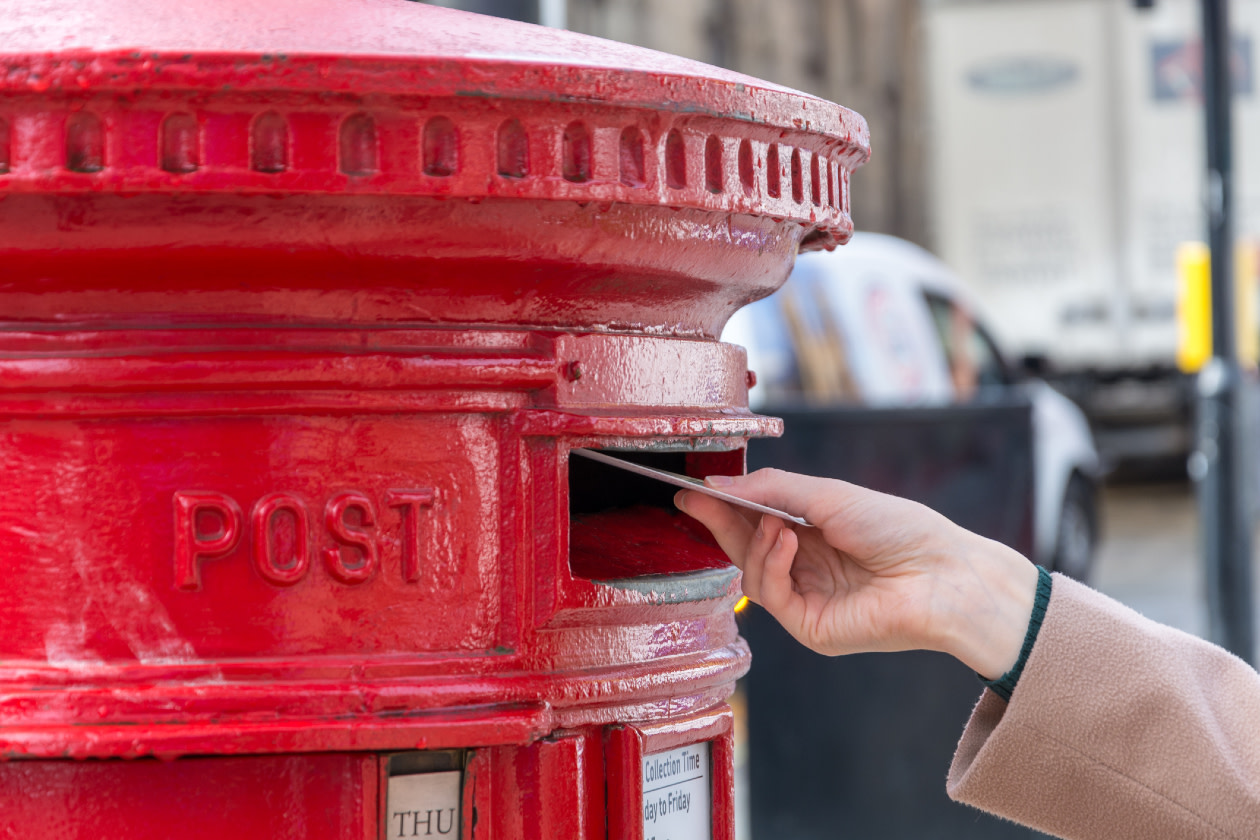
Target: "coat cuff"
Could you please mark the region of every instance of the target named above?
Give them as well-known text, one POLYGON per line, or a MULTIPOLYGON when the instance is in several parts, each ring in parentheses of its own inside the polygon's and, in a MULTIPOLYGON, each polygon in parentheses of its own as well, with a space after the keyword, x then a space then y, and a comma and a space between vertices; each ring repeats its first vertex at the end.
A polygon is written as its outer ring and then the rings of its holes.
POLYGON ((1260 837, 1260 743, 1255 724, 1260 718, 1260 676, 1244 662, 1200 639, 1156 623, 1069 578, 1056 574, 1044 624, 1010 703, 986 690, 963 734, 949 772, 946 789, 951 798, 1057 836, 1095 840, 1145 840, 1149 838, 1260 837))

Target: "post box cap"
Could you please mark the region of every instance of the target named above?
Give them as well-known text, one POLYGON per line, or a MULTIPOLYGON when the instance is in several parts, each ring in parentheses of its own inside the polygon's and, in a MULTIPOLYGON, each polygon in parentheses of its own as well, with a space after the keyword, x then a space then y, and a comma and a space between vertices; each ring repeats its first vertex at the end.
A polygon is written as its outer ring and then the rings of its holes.
MULTIPOLYGON (((545 263, 686 278, 713 286, 739 272, 747 278, 740 290, 691 315, 651 314, 640 326, 710 335, 734 308, 778 287, 797 249, 833 248, 851 235, 848 175, 870 155, 867 126, 858 114, 816 97, 693 61, 578 34, 400 0, 96 0, 30 0, 5 11, 0 24, 0 195, 83 196, 94 212, 80 211, 77 218, 109 219, 106 239, 70 236, 60 218, 57 249, 111 250, 120 242, 156 255, 180 224, 168 206, 151 200, 152 212, 104 210, 100 196, 149 196, 194 205, 264 196, 306 202, 301 219, 281 204, 237 212, 276 217, 276 225, 253 224, 248 231, 204 224, 185 234, 222 254, 267 249, 305 250, 327 241, 332 220, 352 219, 354 246, 336 250, 388 259, 478 258, 545 263), (450 209, 439 225, 427 200, 495 205, 469 215, 450 209), (366 199, 379 223, 367 230, 366 199), (716 253, 719 238, 729 244, 727 259, 716 253)), ((33 231, 2 251, 33 252, 47 239, 33 231)), ((11 209, 21 227, 42 214, 25 204, 11 209)), ((541 324, 537 316, 505 319, 541 324)))

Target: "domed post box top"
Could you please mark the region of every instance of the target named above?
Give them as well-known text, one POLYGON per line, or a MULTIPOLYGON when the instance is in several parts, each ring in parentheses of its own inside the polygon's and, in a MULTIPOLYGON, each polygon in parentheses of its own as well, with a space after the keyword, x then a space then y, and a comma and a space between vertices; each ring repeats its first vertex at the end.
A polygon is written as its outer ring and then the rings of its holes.
POLYGON ((279 0, 275 2, 164 0, 32 0, 9 9, 0 21, 0 251, 12 297, 4 318, 33 322, 208 320, 207 312, 231 321, 493 323, 715 337, 731 311, 780 285, 798 248, 832 247, 850 235, 848 176, 868 155, 867 127, 858 115, 820 99, 699 63, 590 37, 398 0, 279 0), (105 290, 130 293, 122 300, 95 293, 105 290))

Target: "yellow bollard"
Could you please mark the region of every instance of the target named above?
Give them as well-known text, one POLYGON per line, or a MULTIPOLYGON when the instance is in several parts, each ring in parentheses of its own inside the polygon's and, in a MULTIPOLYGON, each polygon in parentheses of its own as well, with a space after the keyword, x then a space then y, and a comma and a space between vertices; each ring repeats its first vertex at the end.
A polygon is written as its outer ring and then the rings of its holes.
POLYGON ((1176 253, 1176 261, 1178 280, 1177 311, 1178 342, 1177 351, 1177 366, 1184 373, 1196 373, 1211 356, 1212 342, 1210 276, 1210 251, 1204 243, 1189 242, 1180 244, 1176 253))
MULTIPOLYGON (((1189 242, 1179 245, 1176 255, 1178 282, 1177 309, 1178 342, 1177 351, 1177 366, 1183 373, 1196 373, 1212 355, 1210 267, 1210 251, 1203 242, 1189 242)), ((1260 358, 1260 323, 1257 311, 1257 257, 1255 243, 1246 242, 1237 244, 1235 252, 1235 311, 1238 359, 1241 366, 1247 369, 1255 369, 1260 358)))

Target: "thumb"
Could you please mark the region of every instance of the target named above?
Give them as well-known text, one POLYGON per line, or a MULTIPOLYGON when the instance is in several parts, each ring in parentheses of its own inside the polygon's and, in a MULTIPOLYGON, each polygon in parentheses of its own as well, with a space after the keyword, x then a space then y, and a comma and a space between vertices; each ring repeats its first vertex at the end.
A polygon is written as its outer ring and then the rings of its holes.
POLYGON ((822 514, 856 491, 856 487, 837 480, 804 475, 771 468, 765 468, 743 476, 709 476, 706 483, 721 491, 801 517, 816 525, 822 521, 822 514))

